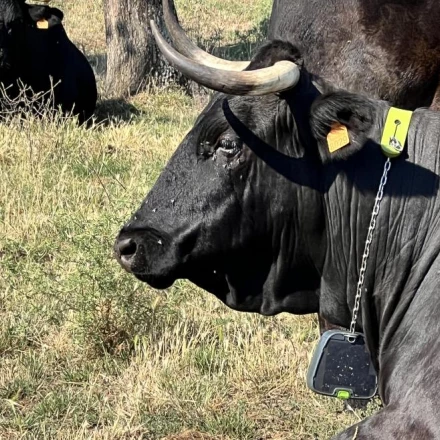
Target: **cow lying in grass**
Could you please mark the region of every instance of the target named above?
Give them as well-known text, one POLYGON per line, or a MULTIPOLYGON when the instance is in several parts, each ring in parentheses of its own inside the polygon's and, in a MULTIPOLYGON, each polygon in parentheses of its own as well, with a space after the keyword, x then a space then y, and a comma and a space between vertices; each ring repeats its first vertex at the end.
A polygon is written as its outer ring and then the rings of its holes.
MULTIPOLYGON (((152 24, 156 40, 164 56, 189 77, 218 92, 204 110, 167 165, 139 209, 121 230, 115 245, 116 256, 123 267, 141 280, 157 288, 168 288, 177 278, 186 278, 215 295, 232 309, 271 315, 283 312, 298 314, 318 312, 330 322, 346 327, 350 324, 361 258, 374 201, 386 158, 379 145, 386 116, 390 105, 386 102, 334 90, 302 69, 298 50, 287 42, 274 41, 261 48, 245 72, 229 72, 199 63, 183 56, 169 46, 152 24), (329 153, 326 137, 335 122, 348 128, 350 144, 333 153, 329 153)), ((439 401, 440 357, 439 327, 440 303, 437 299, 440 291, 440 199, 438 192, 440 113, 417 109, 413 116, 405 152, 393 161, 371 249, 363 299, 357 327, 364 332, 379 375, 379 391, 385 405, 381 411, 338 435, 335 439, 440 439, 439 401)))
MULTIPOLYGON (((21 1, 15 0, 0 0, 0 80, 7 90, 7 96, 12 99, 18 96, 21 85, 31 89, 31 93, 40 93, 50 92, 53 86, 53 105, 60 108, 65 112, 77 115, 81 123, 91 117, 95 108, 97 97, 96 82, 93 71, 86 58, 69 39, 62 25, 63 14, 59 9, 38 5, 28 5, 21 1)), ((46 99, 51 94, 47 93, 46 99)))

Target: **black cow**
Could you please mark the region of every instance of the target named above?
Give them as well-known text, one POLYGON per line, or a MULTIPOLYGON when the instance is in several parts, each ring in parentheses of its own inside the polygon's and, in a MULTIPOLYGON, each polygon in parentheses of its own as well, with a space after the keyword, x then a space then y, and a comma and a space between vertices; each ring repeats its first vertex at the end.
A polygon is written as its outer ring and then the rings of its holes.
MULTIPOLYGON (((361 258, 376 193, 386 158, 378 146, 389 104, 345 92, 338 92, 299 67, 302 63, 298 50, 289 43, 274 40, 261 48, 245 72, 229 72, 204 65, 183 56, 168 46, 152 23, 156 40, 164 56, 184 73, 204 85, 225 93, 217 93, 202 113, 169 162, 140 208, 122 229, 115 244, 116 257, 124 268, 155 288, 167 288, 178 278, 186 278, 215 295, 233 309, 271 315, 283 312, 299 314, 317 312, 333 323, 347 327, 350 322, 361 258), (350 145, 330 155, 325 137, 335 122, 348 127, 350 145)), ((440 113, 418 109, 414 114, 404 155, 393 161, 372 244, 358 329, 363 330, 379 372, 380 393, 386 408, 334 438, 340 439, 440 439, 439 403, 440 345, 438 336, 440 252, 440 198, 438 191, 440 113)))
POLYGON ((21 83, 30 88, 33 93, 48 92, 54 85, 53 102, 56 107, 60 106, 64 112, 78 115, 79 121, 83 122, 91 117, 95 108, 97 97, 96 82, 93 71, 86 58, 69 39, 62 25, 63 14, 60 10, 43 5, 28 5, 22 1, 2 0, 0 4, 0 81, 6 86, 9 97, 14 98, 18 93, 21 83), (38 22, 43 23, 43 28, 39 28, 38 22))
MULTIPOLYGON (((429 106, 433 109, 440 109, 440 53, 440 2, 433 0, 396 0, 391 2, 387 0, 274 0, 269 26, 269 38, 287 41, 300 48, 309 70, 335 86, 368 96, 387 100, 399 107, 413 109, 420 106, 429 106)), ((185 35, 171 11, 170 0, 164 0, 164 13, 167 26, 178 51, 190 58, 210 66, 234 71, 244 69, 249 63, 224 61, 211 56, 198 49, 185 35)), ((320 318, 320 329, 333 327, 320 318)))
POLYGON ((310 71, 329 81, 335 86, 389 101, 398 106, 412 109, 422 106, 431 106, 436 109, 440 109, 440 19, 440 3, 436 0, 331 0, 274 0, 269 29, 269 39, 279 39, 289 41, 299 47, 310 71))

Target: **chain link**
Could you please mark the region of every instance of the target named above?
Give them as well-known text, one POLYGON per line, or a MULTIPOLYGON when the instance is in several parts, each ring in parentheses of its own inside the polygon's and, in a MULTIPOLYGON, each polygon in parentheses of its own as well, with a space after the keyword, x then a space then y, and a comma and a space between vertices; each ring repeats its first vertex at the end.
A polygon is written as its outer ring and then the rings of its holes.
POLYGON ((391 160, 388 158, 384 165, 384 169, 372 213, 369 227, 360 269, 359 274, 359 278, 357 286, 357 289, 350 327, 350 333, 354 333, 358 316, 362 294, 362 292, 369 254, 374 232, 376 225, 376 220, 379 213, 380 205, 383 195, 384 188, 387 182, 387 176, 391 166, 391 160))

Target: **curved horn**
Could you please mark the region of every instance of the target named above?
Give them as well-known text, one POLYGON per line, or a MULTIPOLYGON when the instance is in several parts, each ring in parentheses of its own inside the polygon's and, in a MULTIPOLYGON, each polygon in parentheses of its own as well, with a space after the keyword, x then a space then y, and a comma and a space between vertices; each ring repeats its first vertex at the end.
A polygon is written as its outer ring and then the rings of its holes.
POLYGON ((230 61, 221 59, 209 54, 201 49, 190 40, 178 22, 173 10, 174 2, 173 0, 163 0, 163 11, 165 24, 176 50, 186 57, 199 63, 211 67, 232 71, 242 71, 249 65, 249 61, 230 61))
POLYGON ((180 54, 168 44, 160 33, 155 23, 151 19, 150 23, 153 35, 160 50, 166 59, 178 70, 191 79, 204 86, 217 91, 229 94, 240 95, 262 95, 279 92, 294 87, 298 82, 300 76, 300 72, 297 65, 289 61, 280 61, 269 67, 251 71, 228 71, 200 64, 180 54))

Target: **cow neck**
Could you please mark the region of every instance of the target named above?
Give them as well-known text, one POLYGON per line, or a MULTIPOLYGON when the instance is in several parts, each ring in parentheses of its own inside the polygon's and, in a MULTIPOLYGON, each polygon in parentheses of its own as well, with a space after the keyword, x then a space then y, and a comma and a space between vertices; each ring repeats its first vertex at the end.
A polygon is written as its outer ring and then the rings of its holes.
MULTIPOLYGON (((323 185, 326 189, 323 193, 324 214, 326 222, 326 238, 327 244, 325 260, 322 272, 320 307, 320 312, 323 317, 334 324, 348 328, 351 318, 351 308, 354 301, 355 289, 358 279, 359 264, 363 251, 374 201, 386 158, 378 148, 374 151, 363 148, 359 153, 348 161, 333 162, 324 168, 322 177, 323 185)), ((380 139, 384 122, 383 111, 376 113, 375 121, 370 136, 375 139, 380 139)), ((374 253, 370 257, 370 265, 375 266, 375 257, 374 253)), ((367 284, 370 277, 367 273, 367 284)))
MULTIPOLYGON (((324 168, 322 179, 326 188, 323 192, 323 201, 326 224, 326 254, 322 274, 320 309, 321 314, 332 323, 348 328, 351 320, 351 315, 355 297, 359 273, 359 267, 364 249, 367 233, 377 191, 382 175, 386 158, 377 145, 369 145, 349 160, 332 163, 324 168)), ((379 142, 383 131, 385 117, 389 108, 385 103, 381 103, 375 117, 369 137, 379 142)), ((369 262, 369 266, 374 267, 377 263, 376 243, 373 243, 369 262)), ((371 270, 366 273, 365 287, 367 291, 364 300, 368 297, 371 278, 371 270)), ((362 315, 365 310, 362 306, 362 315)))
MULTIPOLYGON (((433 134, 440 128, 440 117, 433 112, 415 111, 408 136, 408 147, 404 155, 393 162, 371 250, 362 302, 360 322, 366 335, 372 352, 377 354, 379 341, 398 325, 416 290, 415 286, 422 281, 430 266, 418 266, 415 275, 414 262, 429 254, 433 258, 440 254, 440 234, 435 231, 436 241, 428 240, 428 235, 433 235, 431 226, 432 218, 437 218, 440 210, 437 195, 438 180, 437 171, 439 160, 440 143, 433 134)), ((354 298, 360 260, 362 254, 375 195, 385 159, 378 148, 364 148, 355 159, 333 171, 337 176, 324 197, 326 224, 327 247, 322 279, 320 305, 322 315, 332 323, 348 327, 354 298)), ((388 108, 381 105, 370 137, 379 143, 381 134, 388 108)))

